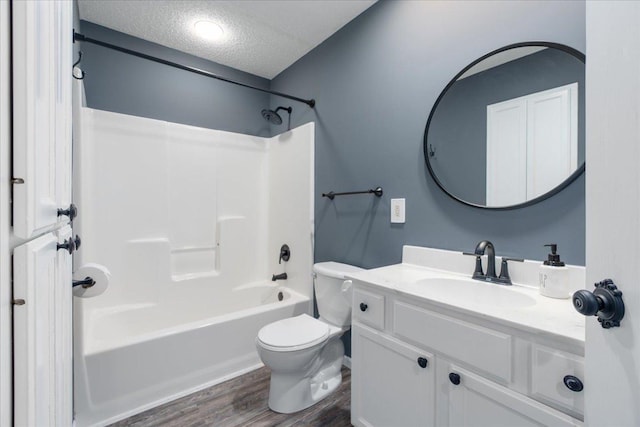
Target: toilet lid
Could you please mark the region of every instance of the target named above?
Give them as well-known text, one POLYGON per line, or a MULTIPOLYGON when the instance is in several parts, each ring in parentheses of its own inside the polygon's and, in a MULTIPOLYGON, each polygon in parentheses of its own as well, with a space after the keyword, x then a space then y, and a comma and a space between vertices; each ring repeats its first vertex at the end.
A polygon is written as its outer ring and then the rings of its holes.
POLYGON ((297 350, 311 347, 327 339, 329 332, 329 326, 322 322, 306 314, 299 316, 280 320, 267 325, 260 329, 258 336, 259 341, 266 345, 275 349, 279 348, 283 350, 295 347, 297 350))

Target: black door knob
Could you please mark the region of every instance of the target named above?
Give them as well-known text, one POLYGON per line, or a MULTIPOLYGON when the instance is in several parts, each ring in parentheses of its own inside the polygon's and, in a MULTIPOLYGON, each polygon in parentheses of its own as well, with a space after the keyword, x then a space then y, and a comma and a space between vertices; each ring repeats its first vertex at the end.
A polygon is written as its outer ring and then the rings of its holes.
POLYGON ((450 373, 449 376, 449 378, 452 384, 457 385, 459 385, 461 381, 461 378, 459 374, 455 373, 450 373))
POLYGON ((63 249, 68 251, 70 255, 74 252, 75 248, 75 244, 74 240, 71 239, 73 238, 66 239, 62 244, 58 243, 57 246, 57 250, 63 249))
POLYGON ((423 357, 419 357, 417 360, 418 365, 422 368, 426 368, 428 364, 428 360, 427 359, 423 357))
POLYGON ((578 378, 572 375, 568 375, 563 378, 563 381, 566 387, 570 390, 574 392, 578 392, 582 391, 584 387, 582 381, 578 378))
POLYGON ((587 290, 579 290, 573 294, 572 301, 575 308, 578 312, 586 316, 591 316, 596 315, 603 328, 620 327, 620 321, 624 318, 625 308, 622 298, 622 292, 618 289, 611 279, 606 279, 595 284, 595 290, 591 292, 587 290))
POLYGON ((57 212, 57 216, 68 216, 71 221, 77 216, 78 212, 77 208, 74 204, 70 204, 69 208, 65 209, 58 209, 57 212))
POLYGON ((586 316, 591 316, 596 314, 599 310, 601 305, 596 296, 591 292, 587 290, 580 290, 575 292, 573 296, 573 304, 576 310, 580 313, 586 316))
POLYGON ((366 303, 360 303, 360 305, 359 306, 361 311, 363 312, 367 310, 368 306, 366 303))

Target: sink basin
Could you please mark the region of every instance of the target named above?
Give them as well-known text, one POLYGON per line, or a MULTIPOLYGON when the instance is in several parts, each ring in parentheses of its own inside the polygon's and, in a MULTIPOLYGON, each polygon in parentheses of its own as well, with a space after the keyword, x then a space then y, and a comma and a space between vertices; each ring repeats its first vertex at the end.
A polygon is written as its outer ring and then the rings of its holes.
POLYGON ((515 290, 511 287, 492 283, 487 283, 470 279, 446 278, 429 278, 407 285, 407 290, 422 293, 429 297, 443 301, 469 306, 480 306, 510 309, 528 307, 536 304, 536 300, 530 296, 515 290))

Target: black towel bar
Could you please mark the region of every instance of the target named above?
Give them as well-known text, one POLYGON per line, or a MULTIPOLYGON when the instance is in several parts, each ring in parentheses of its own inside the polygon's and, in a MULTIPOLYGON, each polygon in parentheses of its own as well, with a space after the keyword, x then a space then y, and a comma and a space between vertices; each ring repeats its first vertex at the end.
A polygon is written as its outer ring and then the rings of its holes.
POLYGON ((376 187, 378 188, 362 191, 346 192, 336 193, 332 191, 328 193, 322 193, 322 197, 327 197, 331 200, 332 200, 337 196, 347 195, 364 194, 373 194, 378 197, 380 197, 383 195, 383 191, 382 187, 376 187))

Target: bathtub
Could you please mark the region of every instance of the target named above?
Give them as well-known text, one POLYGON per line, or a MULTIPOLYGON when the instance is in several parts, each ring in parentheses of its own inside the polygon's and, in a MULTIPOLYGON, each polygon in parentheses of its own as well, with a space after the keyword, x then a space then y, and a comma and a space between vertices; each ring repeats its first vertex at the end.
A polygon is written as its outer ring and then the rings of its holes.
POLYGON ((134 304, 89 310, 77 300, 74 308, 75 324, 75 418, 78 426, 105 425, 237 376, 262 366, 255 348, 255 338, 260 328, 271 322, 311 311, 310 299, 288 288, 269 282, 239 286, 222 295, 206 298, 174 297, 151 304, 134 304), (207 313, 217 313, 214 317, 207 313))

